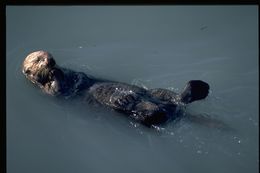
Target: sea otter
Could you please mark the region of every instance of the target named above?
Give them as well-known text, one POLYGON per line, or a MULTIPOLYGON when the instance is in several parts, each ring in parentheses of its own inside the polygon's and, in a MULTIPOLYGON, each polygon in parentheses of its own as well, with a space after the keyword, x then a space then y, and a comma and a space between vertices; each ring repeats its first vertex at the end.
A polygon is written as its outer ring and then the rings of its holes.
POLYGON ((179 113, 179 107, 190 103, 194 101, 206 98, 209 92, 209 86, 207 83, 200 80, 192 80, 188 82, 182 92, 179 94, 169 90, 160 88, 154 89, 147 89, 133 85, 127 84, 125 83, 99 79, 89 76, 82 72, 78 72, 63 68, 57 65, 52 55, 45 51, 37 51, 28 55, 23 62, 22 71, 26 78, 41 88, 46 93, 58 97, 73 97, 82 96, 83 98, 87 98, 107 107, 108 107, 125 114, 148 127, 165 123, 178 117, 179 113))

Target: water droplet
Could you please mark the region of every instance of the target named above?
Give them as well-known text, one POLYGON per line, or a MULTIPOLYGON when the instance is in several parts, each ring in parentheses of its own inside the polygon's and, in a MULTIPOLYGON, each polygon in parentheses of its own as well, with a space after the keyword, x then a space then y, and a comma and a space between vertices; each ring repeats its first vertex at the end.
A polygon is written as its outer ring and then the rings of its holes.
POLYGON ((203 152, 201 150, 197 150, 197 153, 200 154, 203 152))

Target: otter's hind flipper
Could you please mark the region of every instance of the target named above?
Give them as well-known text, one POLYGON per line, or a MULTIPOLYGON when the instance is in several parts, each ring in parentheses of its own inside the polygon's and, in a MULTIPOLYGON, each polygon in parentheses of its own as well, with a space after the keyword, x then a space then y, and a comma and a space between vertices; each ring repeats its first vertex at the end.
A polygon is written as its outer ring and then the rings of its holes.
POLYGON ((206 82, 199 80, 190 80, 186 85, 183 91, 180 95, 181 101, 184 103, 190 103, 194 101, 203 99, 207 97, 209 92, 209 84, 206 83, 206 82))

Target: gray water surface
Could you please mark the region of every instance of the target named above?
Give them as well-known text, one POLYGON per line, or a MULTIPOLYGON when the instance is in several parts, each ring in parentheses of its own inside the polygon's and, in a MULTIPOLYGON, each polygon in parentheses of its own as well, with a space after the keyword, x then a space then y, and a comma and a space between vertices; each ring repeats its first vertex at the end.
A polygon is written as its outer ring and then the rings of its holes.
POLYGON ((97 173, 101 172, 176 173, 258 173, 259 161, 259 111, 258 26, 258 6, 114 6, 63 6, 7 6, 6 13, 7 48, 6 55, 7 79, 6 83, 7 93, 7 173, 97 173), (71 100, 62 100, 46 95, 24 78, 21 72, 21 64, 30 51, 45 50, 50 52, 60 66, 87 73, 99 77, 133 84, 148 88, 160 87, 180 92, 188 80, 197 79, 207 81, 212 88, 208 99, 190 104, 187 108, 185 117, 176 122, 171 122, 157 130, 145 128, 114 111, 71 100))

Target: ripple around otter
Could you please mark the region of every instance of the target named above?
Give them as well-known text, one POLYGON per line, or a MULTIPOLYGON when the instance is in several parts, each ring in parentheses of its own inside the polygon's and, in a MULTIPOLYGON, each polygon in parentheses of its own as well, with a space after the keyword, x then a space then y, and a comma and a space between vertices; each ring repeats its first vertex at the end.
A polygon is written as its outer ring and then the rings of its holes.
POLYGON ((259 123, 258 42, 257 7, 251 6, 202 6, 174 6, 157 6, 145 7, 131 6, 127 7, 99 6, 80 7, 74 6, 55 7, 47 6, 8 6, 6 10, 7 21, 6 26, 7 45, 6 56, 6 89, 7 167, 8 173, 24 172, 29 173, 70 173, 74 172, 83 173, 111 172, 116 173, 127 172, 171 173, 204 172, 217 173, 243 173, 247 172, 257 173, 259 168, 259 123), (85 65, 91 69, 82 70, 104 78, 130 83, 136 82, 149 88, 156 87, 179 89, 190 79, 200 78, 209 82, 212 88, 209 98, 202 102, 196 102, 186 109, 186 117, 175 122, 159 127, 159 131, 146 128, 130 121, 114 111, 94 106, 89 106, 70 99, 64 101, 47 96, 28 82, 22 75, 20 65, 27 54, 38 49, 48 50, 55 55, 57 61, 75 70, 85 65), (219 120, 235 130, 229 131, 216 127, 209 127, 197 122, 196 117, 188 119, 189 114, 200 117, 204 120, 219 120), (227 57, 222 59, 216 59, 216 57, 227 57), (201 30, 204 25, 207 29, 201 30))

